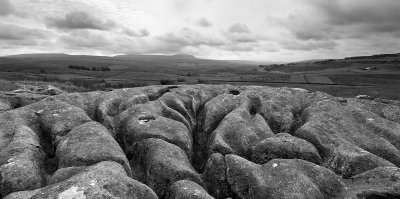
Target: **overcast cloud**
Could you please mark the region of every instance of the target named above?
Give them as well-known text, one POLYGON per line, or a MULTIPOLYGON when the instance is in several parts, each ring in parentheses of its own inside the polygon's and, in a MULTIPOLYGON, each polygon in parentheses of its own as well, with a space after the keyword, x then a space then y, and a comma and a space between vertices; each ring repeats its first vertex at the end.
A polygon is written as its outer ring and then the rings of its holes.
POLYGON ((15 11, 15 10, 12 4, 7 0, 0 0, 0 16, 5 16, 13 14, 15 11))
POLYGON ((198 25, 204 27, 211 27, 212 25, 212 23, 207 19, 203 17, 199 19, 198 18, 197 23, 198 25))
POLYGON ((50 36, 49 32, 43 30, 33 29, 23 27, 11 24, 6 24, 0 23, 0 40, 2 40, 6 42, 9 41, 22 41, 33 40, 33 41, 37 40, 46 39, 50 36))
POLYGON ((46 21, 46 25, 51 28, 52 27, 58 28, 61 29, 90 29, 105 30, 109 30, 115 27, 116 23, 110 20, 104 20, 91 15, 85 12, 81 12, 73 11, 63 16, 65 17, 58 18, 48 17, 46 21))
POLYGON ((23 53, 53 52, 79 54, 112 55, 129 53, 142 54, 165 54, 186 53, 205 58, 287 61, 322 58, 339 58, 347 56, 398 52, 400 45, 400 0, 245 0, 140 0, 136 1, 122 0, 0 0, 0 55, 23 53))

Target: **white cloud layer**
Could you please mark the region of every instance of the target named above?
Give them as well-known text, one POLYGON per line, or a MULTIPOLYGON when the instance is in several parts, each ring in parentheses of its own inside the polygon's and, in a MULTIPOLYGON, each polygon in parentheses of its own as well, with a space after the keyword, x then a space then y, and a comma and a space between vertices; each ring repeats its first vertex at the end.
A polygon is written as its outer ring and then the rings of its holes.
POLYGON ((19 53, 51 52, 95 54, 109 55, 129 53, 144 54, 160 54, 191 53, 199 57, 219 59, 247 59, 285 61, 320 58, 337 58, 346 56, 398 52, 400 45, 400 0, 392 0, 261 0, 142 0, 136 1, 122 0, 0 0, 0 55, 19 53))

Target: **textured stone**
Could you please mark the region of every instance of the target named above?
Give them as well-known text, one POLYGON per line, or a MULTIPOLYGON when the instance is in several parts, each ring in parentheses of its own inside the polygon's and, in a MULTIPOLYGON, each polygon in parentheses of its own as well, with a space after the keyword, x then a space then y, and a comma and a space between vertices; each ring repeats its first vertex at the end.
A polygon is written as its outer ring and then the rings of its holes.
POLYGON ((226 175, 227 167, 226 163, 225 158, 222 154, 217 153, 213 153, 209 158, 206 165, 204 173, 203 172, 202 177, 205 183, 210 194, 216 198, 227 198, 233 195, 228 184, 226 175))
POLYGON ((57 198, 158 198, 224 198, 399 198, 400 133, 399 112, 400 103, 391 100, 339 98, 318 92, 312 92, 302 89, 264 87, 258 86, 205 85, 179 85, 175 86, 153 86, 81 93, 63 93, 52 96, 35 94, 27 92, 0 94, 0 131, 0 195, 8 199, 57 198))
POLYGON ((178 146, 187 153, 190 159, 193 153, 192 144, 192 137, 190 133, 188 128, 182 123, 172 119, 155 114, 150 112, 142 111, 142 107, 138 107, 138 109, 131 110, 133 114, 129 114, 123 122, 122 125, 122 138, 127 154, 132 154, 135 144, 146 138, 157 138, 162 139, 178 146))
POLYGON ((53 198, 65 199, 69 198, 88 199, 105 198, 115 199, 120 198, 126 199, 135 198, 145 198, 154 199, 158 198, 154 192, 147 186, 127 176, 125 170, 120 164, 113 162, 109 162, 101 162, 92 166, 84 168, 82 171, 75 175, 60 182, 44 187, 40 189, 27 192, 18 193, 18 192, 8 195, 5 199, 17 199, 28 198, 32 199, 53 198))
POLYGON ((208 147, 208 154, 216 153, 227 154, 236 154, 243 157, 250 157, 251 148, 261 141, 265 139, 274 135, 265 121, 262 116, 256 113, 251 113, 249 106, 252 104, 246 104, 229 113, 221 122, 217 128, 212 134, 209 139, 207 149, 208 147))
POLYGON ((128 160, 120 147, 105 127, 96 122, 89 122, 76 127, 65 136, 61 140, 56 147, 56 156, 59 160, 58 167, 62 168, 74 166, 87 166, 104 161, 114 161, 120 163, 125 169, 129 176, 131 175, 131 171, 128 160))
POLYGON ((168 199, 214 199, 213 197, 209 195, 205 189, 196 183, 188 180, 182 180, 174 183, 169 187, 169 190, 165 198, 168 199))
POLYGON ((349 188, 346 192, 346 197, 351 198, 400 198, 400 168, 396 167, 379 167, 374 169, 360 174, 352 177, 348 182, 349 184, 349 188))
POLYGON ((13 108, 11 104, 8 100, 2 99, 0 97, 0 113, 10 110, 13 108))
POLYGON ((56 100, 46 103, 45 109, 41 109, 35 112, 40 118, 40 124, 42 129, 50 135, 52 140, 58 141, 61 137, 65 135, 75 127, 87 122, 92 121, 87 115, 85 111, 75 106, 56 100))
POLYGON ((12 139, 7 146, 0 151, 0 196, 4 196, 12 192, 25 190, 39 188, 45 184, 44 169, 45 169, 43 164, 45 155, 40 146, 39 139, 33 130, 26 126, 15 126, 12 139))
POLYGON ((275 137, 271 137, 264 140, 259 143, 253 147, 251 154, 251 160, 256 163, 260 164, 264 164, 273 159, 302 159, 317 164, 321 164, 322 162, 321 158, 316 148, 310 143, 306 141, 299 138, 294 137, 286 133, 278 133, 275 137))
POLYGON ((160 198, 166 194, 168 187, 178 180, 190 180, 204 186, 204 182, 202 180, 200 175, 194 169, 190 163, 185 152, 177 146, 160 139, 149 138, 142 141, 137 145, 134 158, 131 161, 133 172, 141 174, 138 178, 154 190, 160 198))
POLYGON ((354 107, 352 104, 338 102, 334 100, 324 100, 310 106, 307 110, 307 122, 294 133, 294 135, 306 140, 314 145, 323 159, 325 165, 344 177, 350 177, 377 167, 399 165, 400 161, 400 124, 383 118, 371 112, 354 107))
POLYGON ((315 198, 324 198, 341 196, 340 195, 346 187, 341 178, 328 169, 303 160, 295 159, 275 159, 265 164, 261 165, 256 164, 234 155, 226 155, 227 167, 227 174, 228 182, 232 190, 239 198, 250 198, 255 199, 260 198, 302 198, 306 199, 315 198))

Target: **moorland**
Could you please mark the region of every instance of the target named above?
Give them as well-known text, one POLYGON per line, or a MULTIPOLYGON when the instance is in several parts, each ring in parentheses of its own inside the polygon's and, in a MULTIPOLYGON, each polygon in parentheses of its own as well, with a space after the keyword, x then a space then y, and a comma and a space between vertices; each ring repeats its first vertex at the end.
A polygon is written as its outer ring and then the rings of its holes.
POLYGON ((132 87, 162 84, 222 84, 245 85, 255 85, 279 87, 291 87, 302 88, 312 91, 322 91, 336 96, 349 97, 360 95, 391 99, 400 99, 400 54, 385 54, 366 56, 348 57, 341 59, 320 59, 288 63, 269 63, 232 60, 214 60, 197 58, 192 55, 180 54, 167 56, 161 55, 135 55, 99 56, 56 54, 23 54, 17 55, 0 57, 0 76, 2 88, 12 90, 14 82, 27 82, 31 83, 45 82, 53 84, 69 92, 97 90, 110 90, 114 88, 132 87))

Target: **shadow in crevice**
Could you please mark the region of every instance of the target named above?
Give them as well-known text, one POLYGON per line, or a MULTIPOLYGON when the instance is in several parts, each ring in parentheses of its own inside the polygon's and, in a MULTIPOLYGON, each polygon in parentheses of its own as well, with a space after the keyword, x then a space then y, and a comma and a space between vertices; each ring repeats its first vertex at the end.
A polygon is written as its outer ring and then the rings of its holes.
POLYGON ((263 116, 265 121, 266 121, 272 132, 275 134, 281 133, 282 124, 278 120, 277 121, 275 117, 271 117, 271 116, 269 117, 263 116))
POLYGON ((264 119, 267 123, 271 130, 274 134, 284 133, 288 133, 289 134, 294 135, 296 131, 304 125, 308 120, 308 112, 305 110, 310 106, 307 104, 305 104, 298 107, 295 107, 291 109, 289 114, 262 114, 262 115, 264 119), (286 116, 281 116, 284 115, 286 116))
POLYGON ((255 106, 252 106, 249 111, 250 115, 256 115, 258 110, 257 109, 255 106))
POLYGON ((148 97, 150 101, 154 101, 161 97, 162 96, 166 93, 171 92, 172 89, 180 88, 177 86, 169 86, 164 88, 163 88, 157 91, 157 93, 149 94, 148 97))
MULTIPOLYGON (((195 170, 199 173, 203 173, 208 159, 207 150, 207 142, 208 138, 201 137, 206 134, 202 132, 204 131, 205 112, 205 107, 207 103, 213 99, 219 95, 217 95, 203 102, 199 107, 195 115, 196 120, 195 125, 193 129, 192 135, 193 141, 193 150, 194 154, 193 157, 192 164, 195 170)), ((213 126, 211 128, 211 133, 215 129, 216 129, 220 122, 218 122, 213 126)))
POLYGON ((229 94, 235 95, 239 95, 240 93, 240 91, 236 90, 229 90, 229 94))
POLYGON ((194 127, 192 132, 193 144, 193 157, 192 164, 194 168, 198 173, 202 173, 204 169, 207 159, 205 146, 200 142, 200 134, 199 132, 203 131, 204 110, 205 106, 206 103, 205 103, 201 105, 197 111, 196 115, 196 119, 197 121, 194 127))
POLYGON ((38 130, 40 131, 39 136, 41 148, 43 151, 45 155, 45 157, 43 161, 44 171, 47 173, 45 174, 51 176, 58 168, 58 160, 56 156, 56 148, 54 142, 51 137, 50 133, 42 130, 38 130))
POLYGON ((262 105, 261 100, 259 97, 246 96, 250 99, 251 103, 249 109, 249 114, 254 116, 255 115, 259 113, 262 105))
POLYGON ((303 105, 300 106, 300 107, 296 109, 292 109, 293 121, 291 124, 290 129, 288 133, 292 135, 294 135, 297 130, 305 124, 308 120, 308 112, 305 110, 310 106, 307 104, 303 105))

